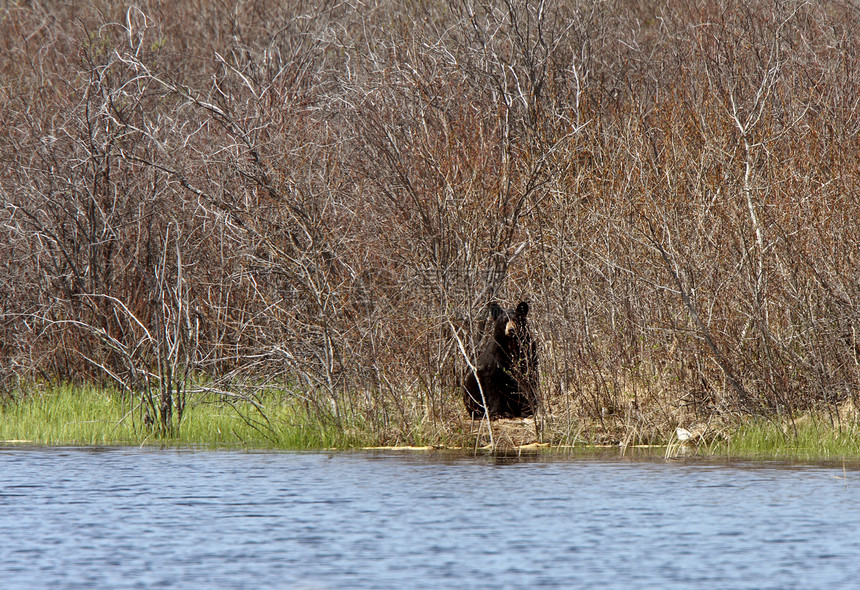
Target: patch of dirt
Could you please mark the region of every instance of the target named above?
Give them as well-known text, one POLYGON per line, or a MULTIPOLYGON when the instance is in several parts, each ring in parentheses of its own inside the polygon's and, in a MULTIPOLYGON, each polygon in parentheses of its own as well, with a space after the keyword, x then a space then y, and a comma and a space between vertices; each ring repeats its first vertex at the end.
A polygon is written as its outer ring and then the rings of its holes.
POLYGON ((471 434, 477 437, 477 444, 481 447, 487 447, 495 443, 496 449, 513 449, 528 446, 540 447, 541 443, 534 418, 525 418, 521 419, 500 419, 492 421, 488 424, 486 420, 471 420, 471 434))

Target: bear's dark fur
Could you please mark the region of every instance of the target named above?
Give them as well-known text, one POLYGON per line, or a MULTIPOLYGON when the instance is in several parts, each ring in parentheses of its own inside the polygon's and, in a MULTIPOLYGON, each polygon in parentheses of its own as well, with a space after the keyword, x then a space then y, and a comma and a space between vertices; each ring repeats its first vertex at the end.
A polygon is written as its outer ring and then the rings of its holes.
POLYGON ((468 368, 463 381, 463 395, 466 408, 473 419, 480 419, 486 415, 491 419, 525 417, 535 414, 537 399, 537 349, 528 329, 527 318, 529 307, 526 302, 520 302, 514 310, 507 310, 494 303, 490 304, 491 324, 491 334, 484 350, 477 360, 475 372, 468 368))

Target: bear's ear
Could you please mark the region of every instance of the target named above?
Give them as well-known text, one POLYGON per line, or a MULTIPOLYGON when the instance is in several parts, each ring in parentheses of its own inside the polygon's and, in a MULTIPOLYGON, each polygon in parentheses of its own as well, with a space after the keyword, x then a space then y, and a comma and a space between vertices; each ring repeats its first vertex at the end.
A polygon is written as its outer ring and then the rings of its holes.
POLYGON ((503 313, 503 309, 496 302, 490 303, 490 312, 492 319, 497 320, 503 313))
POLYGON ((516 310, 517 316, 524 317, 528 314, 529 308, 528 302, 523 301, 518 304, 516 310))

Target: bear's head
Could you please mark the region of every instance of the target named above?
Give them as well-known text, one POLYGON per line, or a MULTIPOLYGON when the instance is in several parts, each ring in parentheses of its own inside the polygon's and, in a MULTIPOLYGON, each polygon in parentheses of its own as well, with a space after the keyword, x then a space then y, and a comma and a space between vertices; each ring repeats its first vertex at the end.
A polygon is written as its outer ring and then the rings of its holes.
POLYGON ((493 332, 493 337, 496 343, 504 348, 510 353, 515 353, 528 334, 527 317, 529 309, 529 304, 523 301, 519 303, 515 310, 506 310, 495 302, 490 305, 491 316, 494 323, 493 332))

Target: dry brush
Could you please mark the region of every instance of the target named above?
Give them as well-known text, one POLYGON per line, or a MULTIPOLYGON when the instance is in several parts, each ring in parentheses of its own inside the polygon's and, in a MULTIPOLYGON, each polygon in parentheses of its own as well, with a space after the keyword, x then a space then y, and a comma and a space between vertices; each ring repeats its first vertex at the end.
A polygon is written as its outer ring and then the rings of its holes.
POLYGON ((166 432, 178 425, 189 395, 248 396, 268 384, 288 392, 315 414, 344 428, 371 428, 384 441, 406 441, 458 431, 466 420, 456 389, 457 375, 475 358, 489 301, 529 299, 540 353, 547 439, 589 423, 593 437, 649 439, 683 422, 793 413, 815 407, 838 413, 858 393, 858 223, 858 156, 860 57, 858 9, 849 4, 767 0, 637 2, 633 1, 263 2, 125 3, 103 0, 84 5, 7 3, 0 11, 0 377, 5 393, 35 381, 107 382, 140 400, 140 419, 166 432))

